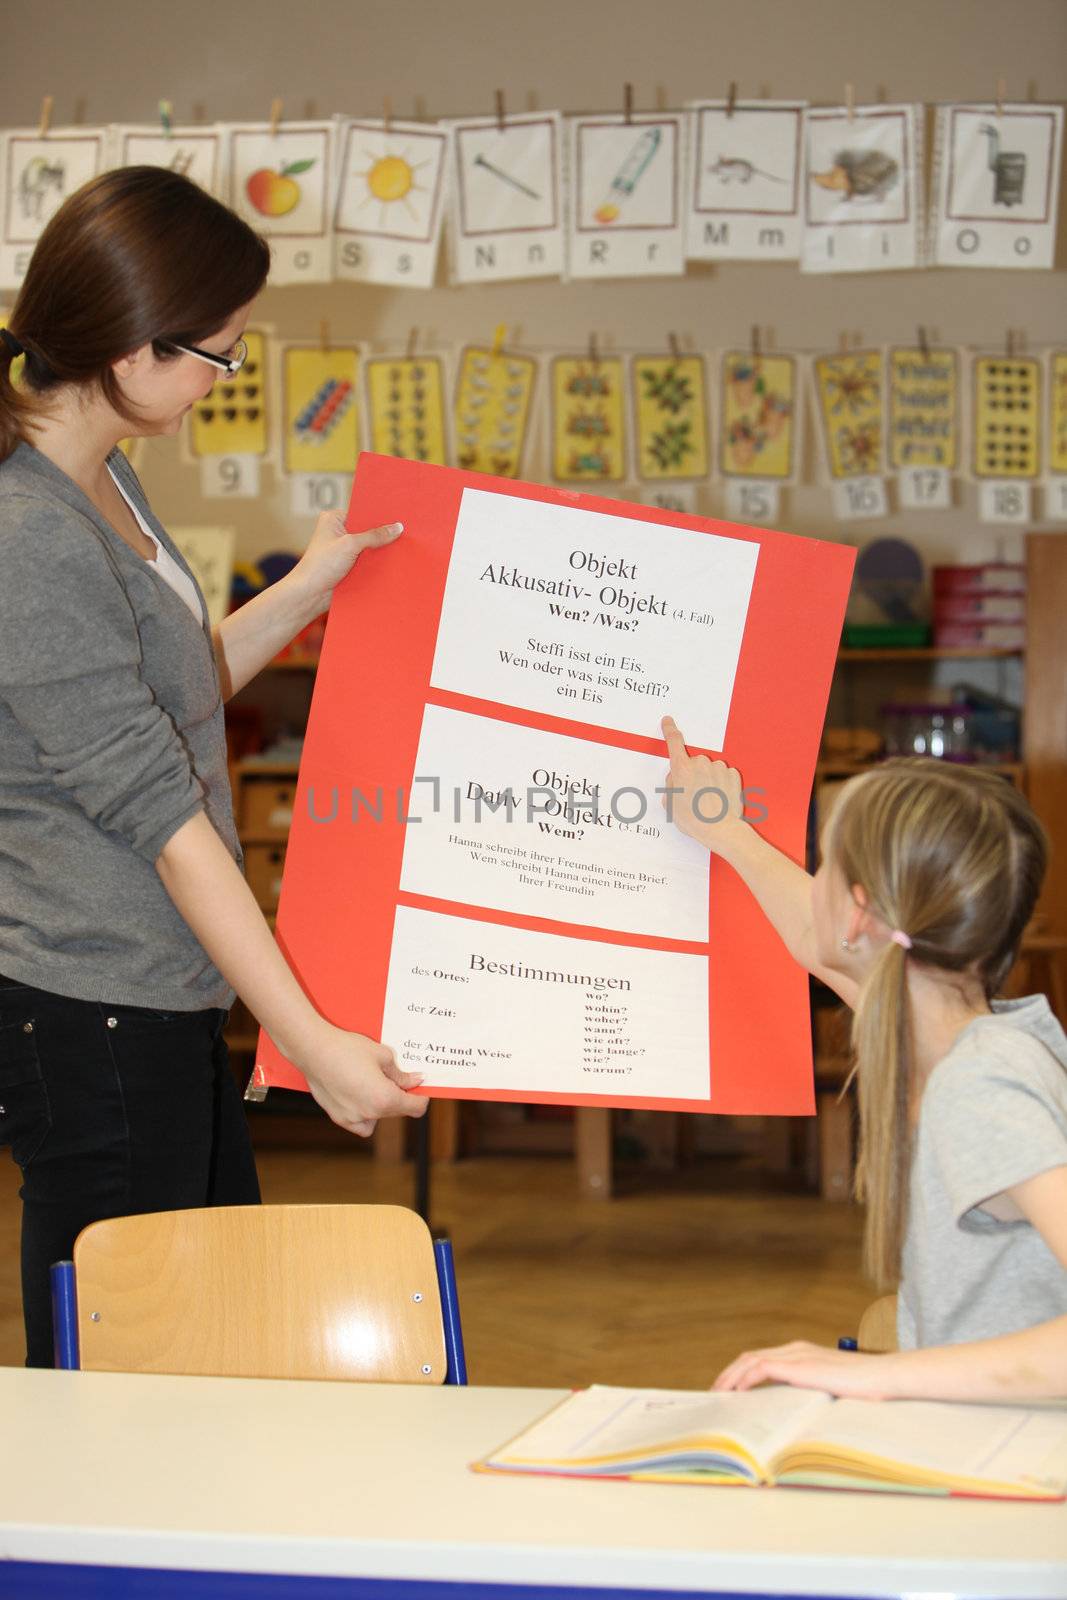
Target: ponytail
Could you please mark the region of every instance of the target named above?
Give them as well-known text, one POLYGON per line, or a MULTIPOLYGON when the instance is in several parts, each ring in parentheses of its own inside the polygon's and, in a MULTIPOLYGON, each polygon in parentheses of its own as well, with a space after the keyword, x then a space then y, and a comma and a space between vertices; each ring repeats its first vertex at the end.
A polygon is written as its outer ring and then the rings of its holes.
POLYGON ((855 1196, 868 1205, 864 1244, 864 1271, 879 1289, 895 1288, 906 1224, 909 1159, 909 1089, 912 1073, 912 1045, 906 981, 907 954, 899 944, 891 941, 880 952, 863 985, 854 1014, 852 1032, 860 1123, 859 1147, 855 1181, 855 1196))
POLYGON ((39 410, 14 380, 13 368, 17 362, 26 362, 21 343, 8 326, 0 331, 0 462, 6 460, 20 443, 27 440, 29 420, 39 410))

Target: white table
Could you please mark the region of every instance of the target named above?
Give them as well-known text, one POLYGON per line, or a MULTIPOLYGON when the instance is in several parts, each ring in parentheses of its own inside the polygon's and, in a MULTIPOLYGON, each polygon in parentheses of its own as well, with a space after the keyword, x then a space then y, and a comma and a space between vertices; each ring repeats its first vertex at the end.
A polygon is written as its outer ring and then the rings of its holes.
MULTIPOLYGON (((646 1485, 473 1474, 467 1468, 562 1398, 558 1390, 408 1387, 32 1371, 0 1367, 0 1594, 20 1592, 5 1583, 5 1560, 180 1570, 195 1594, 195 1572, 269 1573, 462 1583, 461 1593, 478 1595, 477 1584, 557 1585, 562 1591, 619 1589, 834 1596, 967 1595, 1016 1600, 1067 1596, 1067 1506, 948 1500, 817 1491, 646 1485)), ((116 1569, 105 1592, 118 1597, 133 1577, 116 1569)))

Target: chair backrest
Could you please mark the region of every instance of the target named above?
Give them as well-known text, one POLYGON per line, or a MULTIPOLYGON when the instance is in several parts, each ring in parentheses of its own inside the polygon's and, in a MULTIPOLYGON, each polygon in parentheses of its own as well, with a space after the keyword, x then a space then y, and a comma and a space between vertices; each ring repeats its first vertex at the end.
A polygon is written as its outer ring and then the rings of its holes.
POLYGON ((74 1247, 79 1355, 70 1363, 86 1369, 159 1373, 437 1383, 465 1382, 460 1339, 458 1372, 453 1348, 446 1349, 446 1330, 460 1335, 454 1292, 442 1302, 441 1257, 422 1218, 406 1208, 383 1205, 263 1206, 174 1211, 102 1221, 83 1230, 74 1247))
POLYGON ((858 1329, 857 1342, 860 1351, 872 1353, 887 1353, 897 1350, 897 1296, 893 1294, 881 1297, 870 1304, 863 1313, 858 1329))

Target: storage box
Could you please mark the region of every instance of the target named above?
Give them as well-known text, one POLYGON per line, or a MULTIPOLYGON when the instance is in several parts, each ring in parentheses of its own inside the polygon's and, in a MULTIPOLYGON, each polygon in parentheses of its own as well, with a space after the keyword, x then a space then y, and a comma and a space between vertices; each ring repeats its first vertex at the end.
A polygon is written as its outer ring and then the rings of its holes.
POLYGON ((1026 594, 1026 565, 1000 562, 989 562, 977 565, 936 565, 932 570, 933 591, 935 600, 943 596, 980 594, 992 592, 1003 594, 1026 594))
POLYGON ((1026 595, 992 591, 987 593, 955 594, 940 594, 935 597, 933 616, 935 630, 942 624, 991 621, 1024 624, 1026 619, 1026 595))
POLYGON ((1026 632, 1025 623, 987 621, 956 623, 947 622, 936 624, 934 631, 934 643, 937 648, 957 648, 1021 650, 1025 648, 1026 632))

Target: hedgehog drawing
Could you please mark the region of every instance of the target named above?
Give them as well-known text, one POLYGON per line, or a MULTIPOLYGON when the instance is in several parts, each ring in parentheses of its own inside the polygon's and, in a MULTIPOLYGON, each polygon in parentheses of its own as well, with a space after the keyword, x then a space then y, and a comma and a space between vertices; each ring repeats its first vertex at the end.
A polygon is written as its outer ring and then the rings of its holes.
POLYGON ((890 156, 877 150, 842 150, 835 154, 833 165, 824 172, 811 174, 813 181, 825 189, 841 192, 846 200, 882 200, 898 181, 900 174, 899 163, 890 156))

